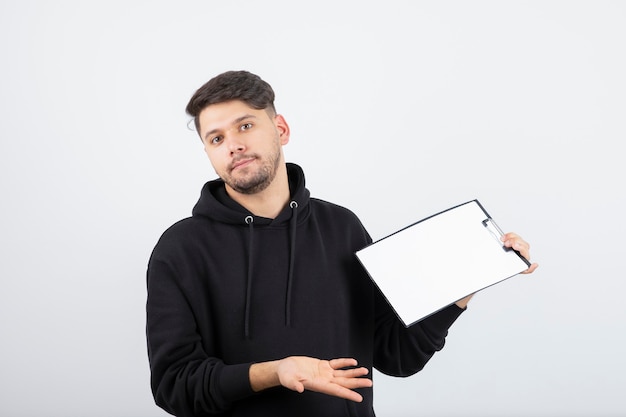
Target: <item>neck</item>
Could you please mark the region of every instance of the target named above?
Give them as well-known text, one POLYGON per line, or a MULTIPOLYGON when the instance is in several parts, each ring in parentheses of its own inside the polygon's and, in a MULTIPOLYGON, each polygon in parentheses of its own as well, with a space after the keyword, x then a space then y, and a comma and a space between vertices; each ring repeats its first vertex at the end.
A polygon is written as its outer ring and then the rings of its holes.
POLYGON ((250 211, 254 215, 273 219, 277 217, 278 215, 289 202, 290 193, 286 166, 284 163, 279 169, 274 179, 268 187, 262 191, 254 194, 245 194, 237 192, 226 184, 226 190, 229 196, 235 201, 250 211))

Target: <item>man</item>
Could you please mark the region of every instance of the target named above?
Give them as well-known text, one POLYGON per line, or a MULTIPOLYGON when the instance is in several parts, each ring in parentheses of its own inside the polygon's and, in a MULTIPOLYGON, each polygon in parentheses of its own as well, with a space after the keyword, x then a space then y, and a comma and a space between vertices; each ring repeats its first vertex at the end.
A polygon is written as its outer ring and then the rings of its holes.
MULTIPOLYGON (((285 118, 275 112, 273 88, 257 76, 245 71, 228 71, 210 80, 193 95, 187 107, 218 178, 205 184, 191 217, 180 221, 165 231, 154 249, 148 265, 147 334, 152 389, 156 403, 170 413, 180 416, 374 416, 372 382, 367 376, 375 368, 388 375, 405 376, 417 373, 444 344, 448 329, 467 306, 470 296, 406 329, 356 260, 355 252, 371 243, 371 238, 353 213, 342 207, 310 197, 301 167, 285 162, 282 147, 288 143, 291 134, 285 118)), ((505 234, 504 243, 529 259, 528 244, 514 233, 505 234)), ((526 272, 531 272, 538 266, 534 263, 526 272)))

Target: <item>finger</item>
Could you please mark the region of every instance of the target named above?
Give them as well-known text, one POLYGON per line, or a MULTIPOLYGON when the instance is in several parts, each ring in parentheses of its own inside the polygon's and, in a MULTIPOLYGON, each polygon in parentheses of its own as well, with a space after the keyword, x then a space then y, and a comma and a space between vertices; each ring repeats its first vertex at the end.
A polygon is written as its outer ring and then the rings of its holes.
POLYGON ((519 251, 524 250, 529 250, 530 246, 528 242, 525 241, 520 237, 513 234, 502 235, 501 239, 505 247, 510 247, 519 251))
POLYGON ((530 257, 530 247, 529 243, 525 241, 520 237, 514 233, 508 233, 503 235, 501 239, 505 247, 511 248, 519 252, 524 258, 529 259, 530 257))
POLYGON ((369 372, 368 368, 362 367, 358 367, 360 368, 345 369, 337 370, 334 371, 334 377, 348 378, 352 378, 361 377, 368 374, 369 372))
POLYGON ((371 386, 372 382, 366 379, 362 381, 356 381, 360 378, 352 378, 348 379, 342 378, 334 378, 330 381, 304 381, 304 385, 305 389, 357 402, 361 402, 363 399, 360 394, 352 390, 354 388, 365 388, 371 386))
MULTIPOLYGON (((510 232, 505 234, 501 238, 505 247, 511 248, 519 252, 526 260, 530 260, 530 244, 522 239, 520 236, 515 233, 510 232)), ((525 274, 529 274, 534 272, 538 266, 538 263, 533 263, 524 271, 520 273, 525 274)))
POLYGON ((521 237, 517 234, 513 232, 507 232, 509 233, 505 233, 502 237, 502 240, 517 239, 521 239, 521 237))
POLYGON ((285 384, 286 387, 292 390, 300 393, 304 392, 305 388, 304 384, 300 381, 298 379, 294 379, 289 383, 285 384))
POLYGON ((371 379, 359 377, 357 378, 345 378, 342 377, 338 378, 334 378, 332 382, 336 384, 345 388, 351 389, 364 388, 368 388, 373 386, 373 382, 371 379))
POLYGON ((339 369, 358 365, 356 359, 350 358, 336 358, 338 359, 333 359, 329 361, 331 368, 335 369, 339 369))
POLYGON ((529 246, 523 242, 513 241, 510 247, 518 252, 525 258, 529 261, 530 257, 529 246))
MULTIPOLYGON (((329 395, 346 399, 357 402, 362 402, 363 398, 359 393, 351 389, 340 384, 335 383, 331 383, 317 389, 313 388, 312 390, 323 393, 329 395)), ((353 388, 361 388, 363 387, 357 386, 353 388)))
POLYGON ((533 263, 528 269, 520 273, 525 274, 529 274, 534 272, 538 266, 538 264, 537 263, 533 263))
POLYGON ((335 392, 330 392, 327 394, 332 395, 341 398, 356 402, 361 402, 363 401, 363 397, 358 393, 349 389, 338 386, 337 387, 334 391, 335 392))

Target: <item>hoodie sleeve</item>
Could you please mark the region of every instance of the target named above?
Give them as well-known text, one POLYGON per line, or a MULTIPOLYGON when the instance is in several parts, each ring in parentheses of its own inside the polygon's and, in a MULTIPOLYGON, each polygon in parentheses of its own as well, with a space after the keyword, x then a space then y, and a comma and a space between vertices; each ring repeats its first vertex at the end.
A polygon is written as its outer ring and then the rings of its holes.
POLYGON ((196 321, 185 294, 171 267, 166 262, 151 259, 148 266, 147 275, 146 333, 151 375, 151 387, 156 404, 168 412, 180 416, 195 416, 223 412, 229 409, 235 401, 253 395, 249 380, 249 364, 240 364, 228 365, 218 358, 209 356, 204 350, 200 336, 196 330, 196 321))
POLYGON ((407 328, 397 317, 381 293, 377 290, 376 299, 376 311, 374 367, 384 374, 402 377, 410 376, 420 371, 435 353, 443 348, 448 330, 464 310, 454 304, 414 324, 407 328))

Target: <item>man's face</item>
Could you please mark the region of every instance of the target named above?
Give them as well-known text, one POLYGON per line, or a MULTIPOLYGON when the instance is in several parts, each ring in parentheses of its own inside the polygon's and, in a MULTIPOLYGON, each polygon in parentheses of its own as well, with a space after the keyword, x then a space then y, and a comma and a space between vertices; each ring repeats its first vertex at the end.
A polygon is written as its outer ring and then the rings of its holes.
POLYGON ((264 190, 273 180, 280 165, 284 160, 281 147, 289 141, 289 128, 281 115, 271 116, 266 111, 252 108, 242 101, 235 100, 207 106, 199 115, 200 135, 204 144, 205 150, 217 174, 225 182, 226 186, 239 193, 246 194, 253 194, 264 190))

